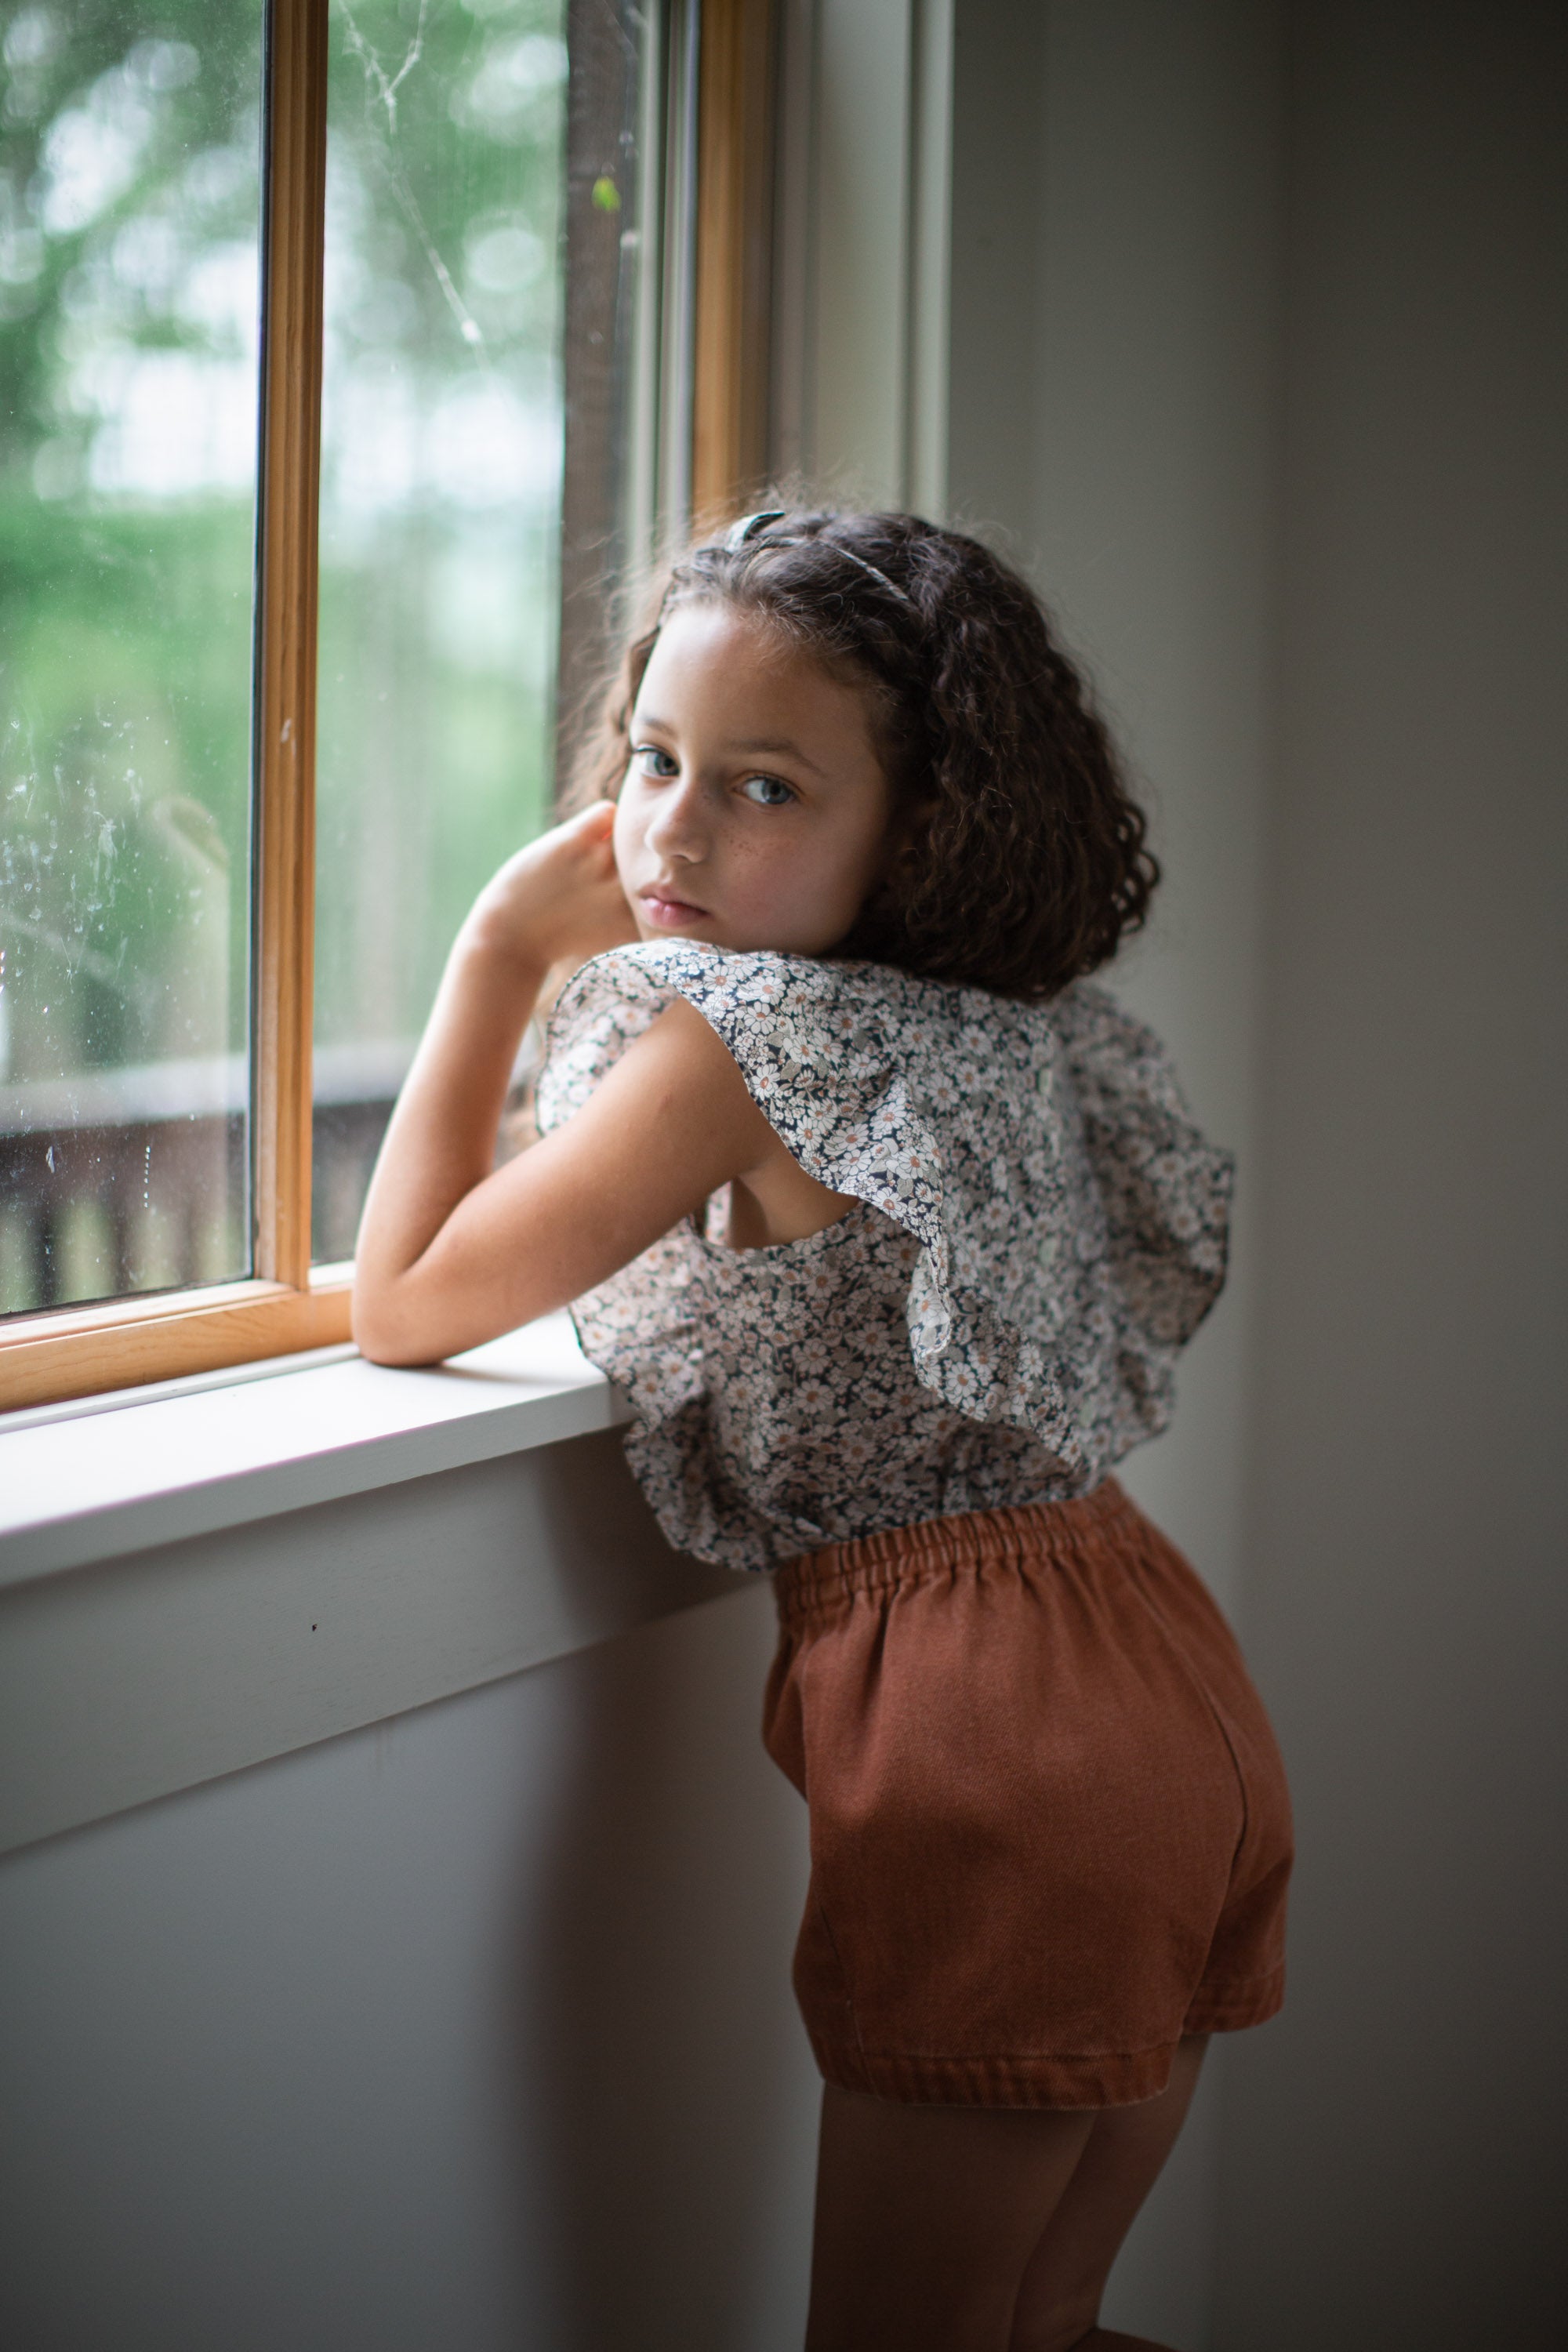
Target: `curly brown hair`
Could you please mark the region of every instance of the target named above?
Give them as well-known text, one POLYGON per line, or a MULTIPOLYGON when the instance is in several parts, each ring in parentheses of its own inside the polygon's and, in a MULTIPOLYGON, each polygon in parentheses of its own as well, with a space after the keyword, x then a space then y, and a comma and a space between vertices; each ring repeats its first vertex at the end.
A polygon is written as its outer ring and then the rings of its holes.
POLYGON ((894 794, 901 845, 884 882, 837 951, 1026 1001, 1044 1001, 1110 959, 1124 934, 1142 927, 1159 871, 1102 720, 1028 583, 977 541, 909 515, 799 509, 763 514, 719 541, 697 544, 669 568, 650 620, 632 636, 579 771, 574 797, 616 797, 628 762, 630 715, 660 625, 672 611, 695 602, 721 602, 763 618, 870 693, 875 733, 894 794))

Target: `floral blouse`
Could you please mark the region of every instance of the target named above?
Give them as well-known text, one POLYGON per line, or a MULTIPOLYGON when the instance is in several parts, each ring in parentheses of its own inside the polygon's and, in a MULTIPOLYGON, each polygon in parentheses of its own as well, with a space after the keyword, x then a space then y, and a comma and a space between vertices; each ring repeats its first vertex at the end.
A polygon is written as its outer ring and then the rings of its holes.
POLYGON ((1171 1417, 1174 1360, 1222 1286, 1233 1164, 1192 1126, 1162 1045, 1101 988, 1080 982, 1040 1007, 875 966, 667 940, 612 950, 585 965, 568 984, 552 1018, 536 1106, 542 1133, 568 1118, 634 1038, 679 996, 701 1012, 733 1055, 755 1100, 798 1163, 855 1206, 804 1241, 732 1250, 707 1220, 685 1222, 573 1308, 584 1352, 627 1392, 636 1418, 626 1442, 630 1463, 668 1539, 680 1549, 741 1569, 763 1569, 826 1543, 973 1509, 1066 1498, 1087 1491, 1171 1417))

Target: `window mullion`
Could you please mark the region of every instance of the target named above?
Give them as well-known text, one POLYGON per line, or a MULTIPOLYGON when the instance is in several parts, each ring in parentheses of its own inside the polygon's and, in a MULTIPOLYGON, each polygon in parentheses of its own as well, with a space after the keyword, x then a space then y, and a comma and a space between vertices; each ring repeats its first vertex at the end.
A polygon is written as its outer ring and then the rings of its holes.
POLYGON ((727 518, 761 488, 767 472, 769 295, 772 224, 775 0, 702 0, 700 24, 695 356, 692 432, 692 509, 700 528, 727 518))
POLYGON ((252 1211, 256 1276, 304 1288, 310 1281, 314 903, 314 797, 317 569, 321 425, 328 0, 269 0, 268 29, 262 289, 261 398, 254 772, 252 998, 252 1211))
POLYGON ((641 12, 635 0, 567 0, 565 14, 569 61, 563 221, 565 271, 563 360, 565 438, 560 549, 560 630, 557 671, 557 789, 565 784, 584 708, 602 673, 613 627, 604 586, 624 560, 625 446, 630 403, 626 383, 635 274, 626 265, 625 239, 641 229, 635 212, 638 181, 632 166, 638 114, 641 12))

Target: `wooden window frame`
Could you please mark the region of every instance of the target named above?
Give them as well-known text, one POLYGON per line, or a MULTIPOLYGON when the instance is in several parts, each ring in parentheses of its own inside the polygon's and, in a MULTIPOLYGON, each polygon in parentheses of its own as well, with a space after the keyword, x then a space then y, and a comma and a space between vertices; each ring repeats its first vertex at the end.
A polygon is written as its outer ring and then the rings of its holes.
MULTIPOLYGON (((342 1269, 310 1267, 316 616, 329 0, 268 0, 262 224, 263 319, 255 693, 251 1167, 255 1278, 16 1316, 0 1325, 0 1412, 228 1368, 349 1340, 351 1285, 342 1269)), ((696 271, 691 434, 693 511, 707 520, 734 509, 764 470, 773 0, 699 0, 696 271)))

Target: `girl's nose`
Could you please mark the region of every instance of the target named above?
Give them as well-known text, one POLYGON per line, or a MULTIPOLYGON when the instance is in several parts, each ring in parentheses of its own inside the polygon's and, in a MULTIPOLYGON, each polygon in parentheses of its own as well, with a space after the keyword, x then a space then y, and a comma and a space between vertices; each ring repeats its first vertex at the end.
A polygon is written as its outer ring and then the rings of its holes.
POLYGON ((658 854, 689 863, 700 862, 706 854, 707 835, 701 790, 698 780, 684 775, 668 784, 657 794, 645 832, 647 842, 658 854))

